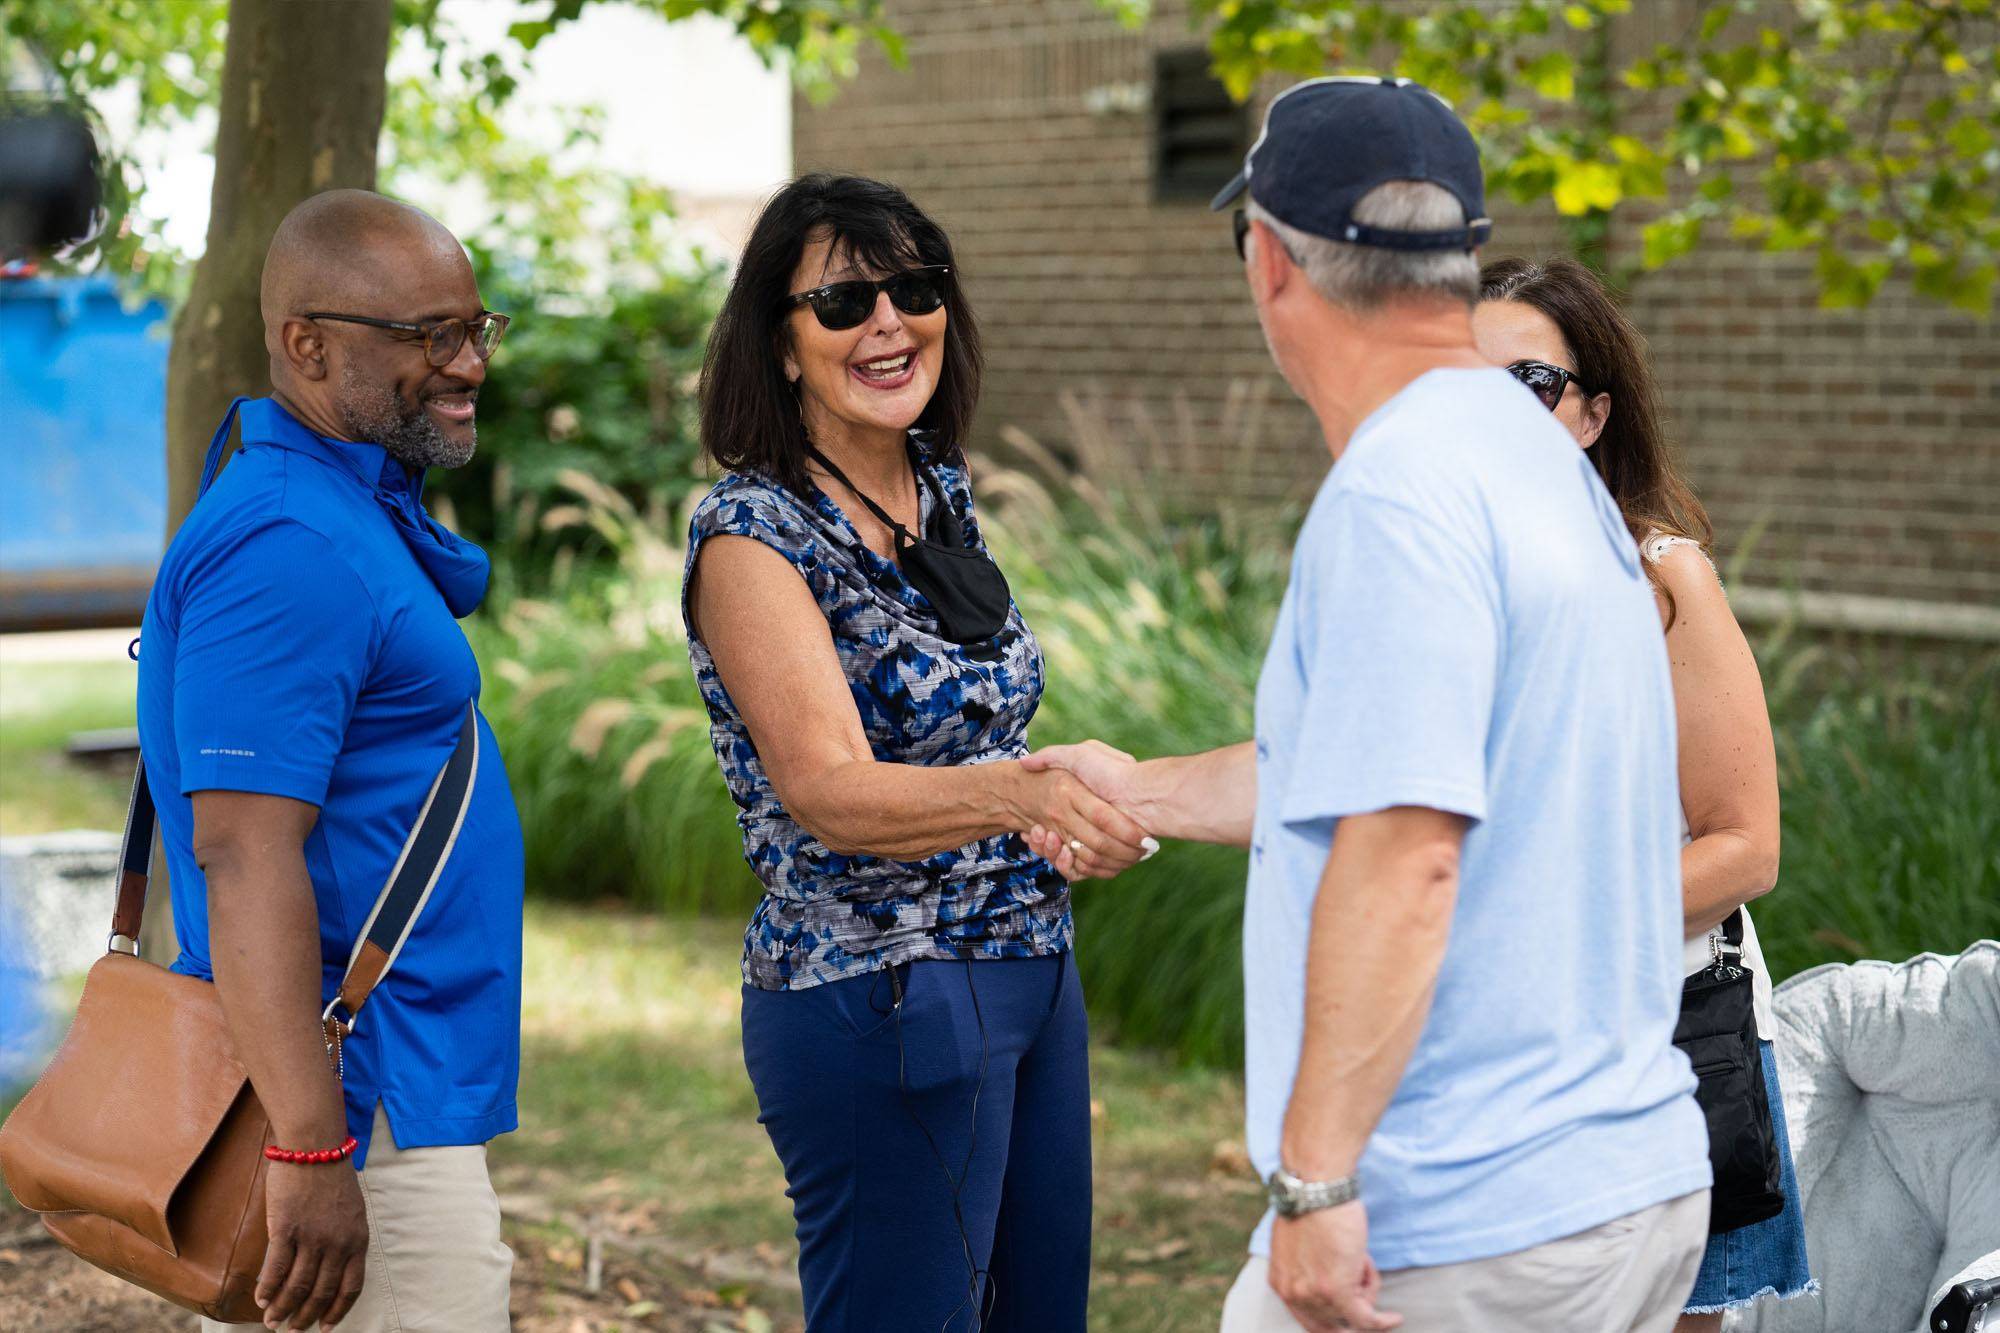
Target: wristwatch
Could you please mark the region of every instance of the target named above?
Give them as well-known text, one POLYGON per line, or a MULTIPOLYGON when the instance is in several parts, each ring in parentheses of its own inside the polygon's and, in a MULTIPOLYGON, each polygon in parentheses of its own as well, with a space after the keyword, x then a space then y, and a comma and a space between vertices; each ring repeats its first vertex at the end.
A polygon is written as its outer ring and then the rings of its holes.
POLYGON ((1277 1214, 1288 1218, 1311 1212, 1342 1205, 1359 1197, 1358 1175, 1351 1175, 1332 1181, 1306 1181, 1290 1173, 1280 1166, 1272 1172, 1266 1184, 1267 1194, 1277 1214))

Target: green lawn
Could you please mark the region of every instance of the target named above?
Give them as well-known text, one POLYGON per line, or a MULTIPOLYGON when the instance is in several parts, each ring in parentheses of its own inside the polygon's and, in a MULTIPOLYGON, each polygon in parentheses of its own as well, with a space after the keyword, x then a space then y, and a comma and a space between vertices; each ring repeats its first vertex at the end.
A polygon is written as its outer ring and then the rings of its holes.
MULTIPOLYGON (((685 1252, 720 1252, 746 1269, 787 1267, 792 1260, 790 1216, 781 1173, 757 1117, 738 1042, 737 924, 638 917, 621 912, 533 905, 529 917, 521 1131, 493 1147, 500 1190, 523 1214, 567 1219, 546 1243, 562 1262, 587 1218, 610 1234, 641 1229, 666 1238, 685 1252)), ((1093 1055, 1096 1218, 1092 1328, 1106 1330, 1212 1330, 1260 1205, 1240 1152, 1240 1085, 1232 1076, 1177 1068, 1155 1058, 1099 1047, 1093 1055)), ((752 1293, 777 1318, 796 1317, 796 1302, 775 1289, 752 1293)))
MULTIPOLYGON (((740 922, 535 903, 527 916, 521 1130, 494 1143, 493 1164, 517 1255, 516 1326, 528 1330, 787 1329, 799 1324, 789 1203, 742 1064, 738 1036, 740 922), (604 1240, 602 1293, 586 1294, 592 1235, 604 1240)), ((1212 1330, 1260 1203, 1240 1148, 1241 1088, 1234 1077, 1101 1046, 1093 1052, 1096 1226, 1092 1329, 1110 1331, 1212 1330)), ((123 818, 127 774, 78 765, 62 753, 72 731, 131 724, 133 678, 129 665, 0 662, 0 832, 23 833, 70 827, 118 828, 123 818)), ((71 1265, 50 1250, 29 1253, 67 1283, 71 1265)), ((0 1207, 0 1232, 18 1220, 0 1207)))
MULTIPOLYGON (((527 1333, 733 1333, 797 1333, 801 1326, 788 1202, 777 1161, 759 1124, 737 1040, 739 930, 732 923, 640 917, 620 911, 536 904, 527 917, 521 1131, 494 1141, 491 1160, 516 1255, 515 1326, 527 1333), (593 1236, 602 1240, 603 1277, 596 1295, 586 1287, 593 1236)), ((1240 1148, 1240 1086, 1235 1078, 1102 1047, 1093 1052, 1096 1211, 1091 1329, 1110 1333, 1211 1333, 1261 1203, 1240 1148)), ((153 1333, 183 1326, 156 1301, 89 1272, 48 1246, 27 1251, 27 1270, 0 1248, 0 1304, 40 1284, 56 1293, 47 1328, 118 1327, 153 1333)), ((2 1201, 0 1234, 34 1234, 2 1201)))
POLYGON ((0 657, 0 834, 17 835, 73 828, 118 829, 123 825, 130 772, 71 763, 62 750, 69 736, 77 731, 132 726, 136 669, 128 662, 18 662, 0 657))

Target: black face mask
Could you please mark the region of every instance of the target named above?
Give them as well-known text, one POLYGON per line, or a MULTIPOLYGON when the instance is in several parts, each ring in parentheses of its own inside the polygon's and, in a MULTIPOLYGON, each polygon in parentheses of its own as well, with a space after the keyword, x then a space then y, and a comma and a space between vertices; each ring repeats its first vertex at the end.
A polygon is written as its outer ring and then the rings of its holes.
POLYGON ((980 643, 1000 633, 1007 623, 1011 606, 1009 585, 1001 571, 986 552, 966 546, 963 530, 943 490, 926 467, 915 467, 916 474, 932 493, 934 501, 928 533, 917 538, 866 495, 859 491, 832 462, 815 448, 808 453, 893 532, 896 552, 906 580, 929 600, 939 617, 941 637, 963 645, 980 643))

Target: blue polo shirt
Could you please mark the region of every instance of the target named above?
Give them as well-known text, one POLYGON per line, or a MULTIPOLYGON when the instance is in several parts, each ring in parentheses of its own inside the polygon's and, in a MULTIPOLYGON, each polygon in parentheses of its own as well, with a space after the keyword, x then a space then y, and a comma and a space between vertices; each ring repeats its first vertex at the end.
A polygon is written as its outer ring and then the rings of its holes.
MULTIPOLYGON (((420 507, 422 479, 377 445, 321 438, 268 398, 243 404, 240 451, 196 505, 166 551, 145 613, 139 659, 138 724, 168 863, 181 973, 212 979, 206 883, 192 853, 192 792, 222 789, 290 797, 321 809, 303 850, 319 908, 323 1002, 334 996, 355 942, 481 684, 477 662, 455 618, 476 607, 486 576, 484 553, 436 525, 420 507)), ((402 1148, 478 1144, 516 1127, 523 886, 522 832, 498 747, 481 715, 479 761, 469 807, 452 855, 390 975, 372 994, 344 1051, 347 1122, 365 1154, 378 1099, 402 1148)))

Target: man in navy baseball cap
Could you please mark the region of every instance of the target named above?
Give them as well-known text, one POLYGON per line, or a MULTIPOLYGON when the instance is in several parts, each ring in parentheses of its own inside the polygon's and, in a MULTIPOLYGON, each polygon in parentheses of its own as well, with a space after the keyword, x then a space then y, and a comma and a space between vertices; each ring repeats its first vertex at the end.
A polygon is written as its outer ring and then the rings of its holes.
POLYGON ((1054 746, 1034 762, 1062 764, 1157 835, 1231 842, 1250 849, 1244 920, 1247 1139, 1272 1203, 1224 1309, 1223 1333, 1478 1329, 1485 1333, 1670 1333, 1692 1288, 1707 1238, 1709 1161, 1689 1063, 1672 1044, 1681 986, 1680 822, 1673 706, 1657 607, 1616 506, 1567 432, 1528 389, 1478 355, 1470 323, 1487 223, 1476 143, 1440 98, 1405 80, 1321 79, 1275 99, 1242 172, 1215 200, 1241 203, 1236 238, 1258 317, 1279 370, 1317 417, 1333 465, 1303 525, 1257 692, 1255 743, 1138 764, 1109 752, 1054 746))
POLYGON ((1476 249, 1490 235, 1477 143, 1446 102, 1409 80, 1339 78, 1308 81, 1276 97, 1241 172, 1215 199, 1217 209, 1243 198, 1237 235, 1253 300, 1276 363, 1319 420, 1334 465, 1299 535, 1290 586, 1260 681, 1245 919, 1248 1141, 1273 1202, 1225 1312, 1224 1333, 1386 1328, 1669 1333, 1679 1317, 1707 1242, 1708 1144, 1687 1061, 1671 1043, 1678 1011, 1681 908, 1674 713, 1654 601, 1617 508, 1568 434, 1527 389, 1477 354, 1469 318, 1480 288, 1476 249))
POLYGON ((1265 125, 1239 173, 1214 197, 1210 208, 1220 211, 1246 192, 1269 214, 1306 233, 1350 244, 1409 251, 1471 251, 1487 241, 1492 223, 1484 216, 1483 177, 1477 144, 1450 107, 1433 93, 1408 79, 1338 76, 1298 84, 1277 96, 1267 109, 1265 125), (1460 202, 1467 222, 1451 228, 1401 229, 1367 225, 1355 217, 1355 207, 1372 189, 1391 181, 1425 181, 1441 186, 1460 202))

